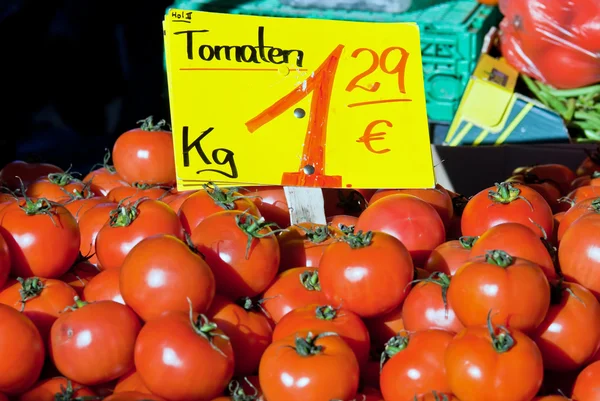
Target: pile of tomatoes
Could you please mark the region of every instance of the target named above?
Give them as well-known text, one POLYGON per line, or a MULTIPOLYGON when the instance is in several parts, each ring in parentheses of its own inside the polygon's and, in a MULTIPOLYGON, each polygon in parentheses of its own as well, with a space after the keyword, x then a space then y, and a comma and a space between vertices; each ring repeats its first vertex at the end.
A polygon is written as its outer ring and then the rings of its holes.
POLYGON ((176 191, 172 136, 163 123, 150 120, 120 136, 104 163, 84 177, 52 165, 11 162, 0 171, 5 190, 0 201, 0 398, 24 401, 129 400, 206 401, 458 401, 600 400, 600 156, 591 154, 576 172, 556 164, 520 168, 504 181, 467 198, 442 188, 415 190, 324 190, 327 225, 304 223, 291 227, 285 195, 281 187, 221 188, 213 184, 196 191, 176 191))

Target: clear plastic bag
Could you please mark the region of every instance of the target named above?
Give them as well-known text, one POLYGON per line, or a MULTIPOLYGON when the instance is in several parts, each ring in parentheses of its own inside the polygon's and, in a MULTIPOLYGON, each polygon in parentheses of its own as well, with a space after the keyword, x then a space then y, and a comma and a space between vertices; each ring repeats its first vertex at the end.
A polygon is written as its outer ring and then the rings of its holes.
POLYGON ((559 89, 570 89, 588 86, 600 82, 600 0, 500 0, 499 5, 504 17, 501 26, 501 41, 503 55, 509 63, 526 75, 559 89))

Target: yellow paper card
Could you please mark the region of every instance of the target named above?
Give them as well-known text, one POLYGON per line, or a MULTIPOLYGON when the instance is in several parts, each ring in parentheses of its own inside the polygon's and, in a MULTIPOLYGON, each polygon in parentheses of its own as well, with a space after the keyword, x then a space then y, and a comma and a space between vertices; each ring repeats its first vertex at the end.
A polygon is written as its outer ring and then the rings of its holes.
POLYGON ((165 24, 165 40, 178 186, 183 189, 197 188, 209 181, 233 185, 239 184, 371 188, 431 188, 435 183, 427 121, 418 25, 410 23, 369 23, 261 17, 172 10, 167 13, 165 24))

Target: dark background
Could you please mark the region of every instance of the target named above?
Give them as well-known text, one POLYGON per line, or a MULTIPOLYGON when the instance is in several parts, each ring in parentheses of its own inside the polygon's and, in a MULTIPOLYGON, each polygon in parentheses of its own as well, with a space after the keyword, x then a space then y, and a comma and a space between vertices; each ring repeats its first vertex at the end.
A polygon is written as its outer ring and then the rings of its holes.
POLYGON ((2 119, 0 142, 1 166, 13 159, 51 162, 66 168, 72 163, 74 170, 82 172, 101 160, 106 148, 110 148, 119 134, 136 126, 137 121, 151 115, 157 120, 163 118, 168 119, 168 103, 163 65, 163 41, 161 24, 166 8, 172 4, 172 0, 127 1, 95 0, 0 0, 0 48, 2 52, 0 67, 3 100, 0 104, 2 119))

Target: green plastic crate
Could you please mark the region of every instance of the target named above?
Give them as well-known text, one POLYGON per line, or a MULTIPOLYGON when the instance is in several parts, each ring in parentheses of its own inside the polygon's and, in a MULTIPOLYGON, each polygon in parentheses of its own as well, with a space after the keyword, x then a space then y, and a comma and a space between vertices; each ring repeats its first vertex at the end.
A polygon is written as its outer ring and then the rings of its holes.
POLYGON ((501 18, 498 8, 480 4, 475 0, 457 0, 444 3, 418 11, 398 14, 353 11, 308 9, 294 8, 283 5, 277 0, 255 0, 244 3, 239 0, 180 0, 166 10, 173 8, 188 10, 263 16, 324 19, 371 22, 415 22, 420 26, 424 76, 428 116, 431 121, 450 122, 453 118, 472 72, 477 64, 485 36, 491 27, 497 25, 501 18))

